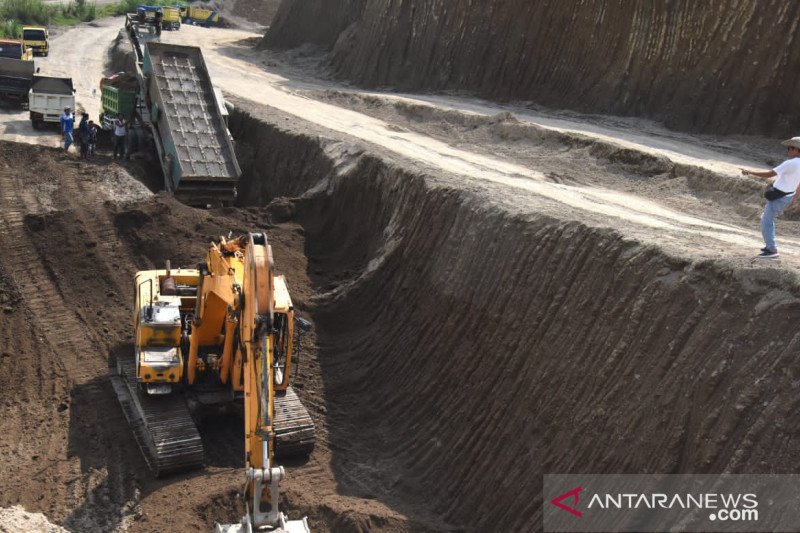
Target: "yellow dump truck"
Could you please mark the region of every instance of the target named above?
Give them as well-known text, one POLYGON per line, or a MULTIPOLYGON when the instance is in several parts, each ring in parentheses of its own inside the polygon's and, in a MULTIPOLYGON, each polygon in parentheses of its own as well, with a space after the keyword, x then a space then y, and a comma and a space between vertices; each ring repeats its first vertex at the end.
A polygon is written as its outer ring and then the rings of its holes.
POLYGON ((49 35, 46 27, 30 26, 23 26, 22 31, 22 38, 24 45, 32 51, 36 55, 47 56, 49 53, 49 35))
POLYGON ((189 5, 182 5, 180 9, 181 16, 184 23, 208 27, 216 25, 219 23, 219 15, 216 10, 189 5))
POLYGON ((179 30, 181 23, 181 13, 179 7, 173 7, 165 6, 161 8, 162 16, 162 28, 166 30, 179 30))

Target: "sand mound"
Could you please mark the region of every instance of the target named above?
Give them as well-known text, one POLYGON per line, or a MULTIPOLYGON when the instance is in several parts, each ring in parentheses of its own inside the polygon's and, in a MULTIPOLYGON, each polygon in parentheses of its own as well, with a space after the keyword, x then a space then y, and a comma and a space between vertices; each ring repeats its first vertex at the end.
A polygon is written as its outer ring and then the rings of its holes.
POLYGON ((10 508, 0 508, 0 533, 70 533, 69 531, 59 526, 50 523, 46 517, 40 513, 30 513, 20 506, 15 506, 10 508))

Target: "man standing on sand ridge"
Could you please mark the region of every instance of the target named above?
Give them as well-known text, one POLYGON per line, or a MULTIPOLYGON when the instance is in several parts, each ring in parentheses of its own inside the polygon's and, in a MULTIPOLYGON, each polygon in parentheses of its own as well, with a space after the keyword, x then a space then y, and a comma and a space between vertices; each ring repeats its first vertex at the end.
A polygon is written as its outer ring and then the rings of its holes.
POLYGON ((757 172, 744 169, 740 169, 743 175, 750 175, 767 179, 778 176, 772 185, 764 194, 767 201, 761 219, 761 231, 765 244, 757 258, 773 259, 779 256, 775 240, 775 218, 795 202, 797 192, 800 187, 800 137, 794 137, 781 143, 788 148, 788 159, 770 171, 757 172))

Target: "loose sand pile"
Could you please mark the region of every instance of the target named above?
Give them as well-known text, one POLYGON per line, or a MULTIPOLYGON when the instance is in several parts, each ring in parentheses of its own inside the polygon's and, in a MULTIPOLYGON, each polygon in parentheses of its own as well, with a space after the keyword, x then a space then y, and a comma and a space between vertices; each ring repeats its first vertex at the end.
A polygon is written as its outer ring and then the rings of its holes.
POLYGON ((26 511, 20 506, 14 506, 10 508, 0 508, 0 533, 70 533, 69 531, 59 526, 50 523, 46 517, 40 513, 30 513, 26 511))

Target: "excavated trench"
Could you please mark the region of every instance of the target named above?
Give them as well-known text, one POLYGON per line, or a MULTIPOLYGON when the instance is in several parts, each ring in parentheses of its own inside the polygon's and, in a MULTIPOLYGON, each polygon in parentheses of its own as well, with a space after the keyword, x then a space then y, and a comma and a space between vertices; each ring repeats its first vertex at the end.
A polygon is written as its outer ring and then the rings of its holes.
POLYGON ((465 187, 453 187, 340 142, 297 131, 277 113, 268 121, 237 110, 230 126, 240 143, 244 166, 242 201, 260 206, 277 197, 294 197, 280 211, 303 225, 309 276, 320 291, 313 301, 332 462, 341 494, 380 500, 405 514, 412 524, 436 530, 530 531, 541 527, 543 473, 792 472, 799 458, 797 440, 800 377, 794 321, 800 306, 796 278, 786 271, 736 268, 723 262, 694 262, 671 256, 657 246, 633 241, 614 231, 541 214, 515 215, 493 206, 465 187))

